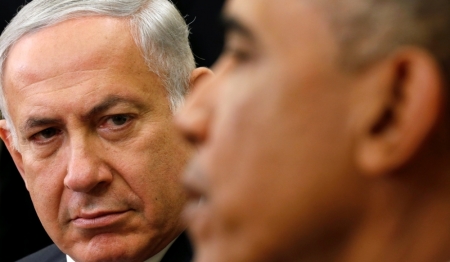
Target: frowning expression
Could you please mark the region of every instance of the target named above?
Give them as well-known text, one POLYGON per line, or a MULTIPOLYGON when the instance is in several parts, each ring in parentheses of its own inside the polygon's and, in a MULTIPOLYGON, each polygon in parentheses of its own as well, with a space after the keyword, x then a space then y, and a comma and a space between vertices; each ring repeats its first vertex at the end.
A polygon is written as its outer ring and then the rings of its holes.
POLYGON ((142 261, 163 248, 185 228, 178 215, 186 198, 178 183, 178 175, 190 153, 190 148, 178 140, 172 127, 172 115, 164 86, 158 77, 149 71, 131 35, 128 21, 102 17, 89 17, 64 22, 23 37, 11 50, 5 67, 4 88, 12 120, 18 135, 18 152, 12 149, 11 142, 6 142, 24 179, 41 222, 55 243, 65 252, 78 261, 134 260, 142 261))

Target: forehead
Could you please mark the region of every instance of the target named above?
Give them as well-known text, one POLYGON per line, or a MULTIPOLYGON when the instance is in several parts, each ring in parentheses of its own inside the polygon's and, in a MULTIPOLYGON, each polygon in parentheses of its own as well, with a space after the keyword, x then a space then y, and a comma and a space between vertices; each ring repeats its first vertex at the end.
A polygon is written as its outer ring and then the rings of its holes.
POLYGON ((246 29, 254 40, 268 49, 277 49, 276 51, 281 54, 291 56, 287 53, 297 48, 304 48, 311 52, 318 51, 331 51, 336 52, 336 42, 331 31, 329 20, 323 7, 326 0, 285 0, 281 1, 261 0, 248 0, 244 1, 234 0, 228 0, 225 6, 224 15, 226 19, 235 20, 246 29))
POLYGON ((5 86, 9 87, 13 83, 14 87, 20 88, 70 72, 101 69, 106 66, 131 67, 140 68, 139 62, 143 63, 140 53, 133 40, 127 20, 104 17, 84 17, 63 22, 24 36, 11 48, 5 66, 5 86))
POLYGON ((275 27, 298 28, 303 25, 308 24, 315 27, 315 23, 324 18, 322 8, 325 0, 285 0, 281 1, 259 0, 248 0, 244 1, 234 0, 227 0, 224 10, 225 15, 229 16, 237 17, 251 26, 256 28, 261 27, 267 29, 271 29, 275 27), (313 23, 308 23, 309 19, 313 19, 316 21, 310 21, 313 23))

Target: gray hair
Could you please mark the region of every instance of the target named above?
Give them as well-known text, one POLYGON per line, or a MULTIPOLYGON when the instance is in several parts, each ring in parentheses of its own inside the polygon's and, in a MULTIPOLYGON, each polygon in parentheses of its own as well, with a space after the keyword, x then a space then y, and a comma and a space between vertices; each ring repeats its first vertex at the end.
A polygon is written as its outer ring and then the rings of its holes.
POLYGON ((0 109, 13 138, 14 146, 18 145, 17 134, 8 111, 8 107, 3 88, 3 75, 4 65, 10 49, 23 36, 70 19, 92 16, 105 16, 121 18, 128 18, 131 26, 134 39, 141 51, 150 71, 156 73, 163 81, 168 94, 171 110, 174 111, 183 104, 185 94, 188 90, 190 74, 195 67, 195 61, 188 42, 189 30, 183 18, 173 4, 168 0, 34 0, 22 8, 20 11, 5 29, 0 37, 0 109))
MULTIPOLYGON (((339 45, 342 51, 339 59, 347 68, 356 69, 362 69, 376 61, 385 57, 401 46, 415 46, 423 48, 432 54, 445 71, 450 63, 450 1, 446 0, 346 0, 339 1, 327 0, 321 1, 332 26, 332 31, 336 34, 339 45)), ((446 78, 450 81, 450 72, 446 71, 446 78)))

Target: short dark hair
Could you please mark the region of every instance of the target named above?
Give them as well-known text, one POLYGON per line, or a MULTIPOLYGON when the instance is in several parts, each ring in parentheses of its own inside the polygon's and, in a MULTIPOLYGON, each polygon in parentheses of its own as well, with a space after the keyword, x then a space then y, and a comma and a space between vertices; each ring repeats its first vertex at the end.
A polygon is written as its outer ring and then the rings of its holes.
POLYGON ((430 52, 446 71, 444 73, 447 80, 450 80, 450 72, 448 71, 450 63, 450 1, 446 0, 345 0, 338 1, 327 0, 324 7, 330 20, 332 31, 336 34, 338 43, 342 50, 340 60, 347 66, 353 68, 363 68, 385 57, 401 46, 417 46, 430 52))

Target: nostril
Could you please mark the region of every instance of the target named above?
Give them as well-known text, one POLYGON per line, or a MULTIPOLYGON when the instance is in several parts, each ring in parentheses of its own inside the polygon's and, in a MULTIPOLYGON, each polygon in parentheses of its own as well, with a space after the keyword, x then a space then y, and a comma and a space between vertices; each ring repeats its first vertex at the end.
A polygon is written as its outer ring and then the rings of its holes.
POLYGON ((208 111, 203 108, 195 108, 197 109, 192 108, 190 109, 188 108, 183 111, 179 114, 175 120, 175 123, 178 129, 181 133, 185 140, 192 144, 198 144, 202 142, 206 139, 208 123, 211 112, 208 111))
POLYGON ((187 133, 184 133, 184 137, 186 141, 192 144, 197 144, 199 143, 201 139, 195 134, 191 132, 187 133))

